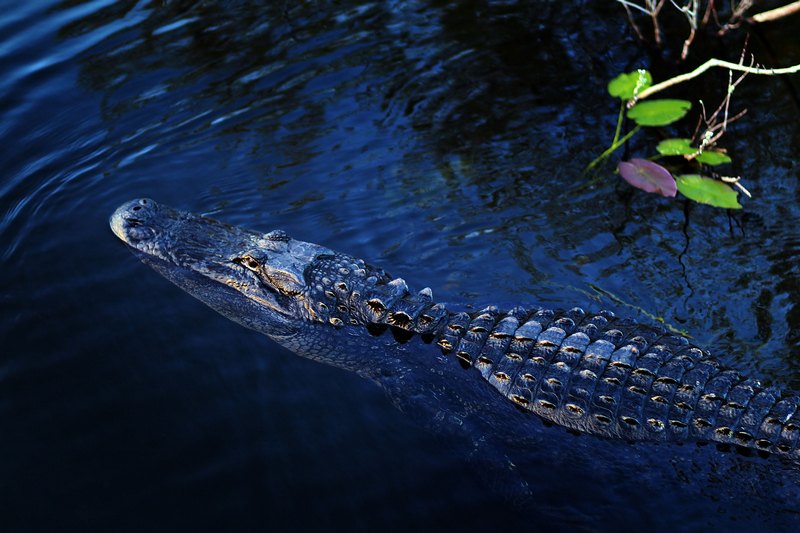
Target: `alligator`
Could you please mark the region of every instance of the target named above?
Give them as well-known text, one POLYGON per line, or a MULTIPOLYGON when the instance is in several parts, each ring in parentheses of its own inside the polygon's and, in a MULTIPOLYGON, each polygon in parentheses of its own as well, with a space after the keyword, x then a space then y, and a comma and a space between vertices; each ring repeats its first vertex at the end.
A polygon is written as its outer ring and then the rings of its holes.
POLYGON ((280 230, 261 233, 161 205, 150 199, 137 199, 121 205, 110 218, 111 229, 140 259, 184 290, 233 321, 267 335, 296 354, 350 370, 402 394, 434 394, 461 398, 469 396, 464 389, 471 389, 481 401, 514 405, 513 409, 574 432, 627 441, 716 443, 721 448, 736 449, 758 455, 777 455, 794 464, 800 463, 800 398, 796 394, 765 386, 722 363, 681 335, 661 327, 640 324, 607 311, 589 313, 577 307, 566 311, 523 306, 504 310, 493 307, 456 309, 435 301, 429 287, 413 293, 404 281, 362 260, 312 243, 293 239, 280 230), (436 390, 411 390, 415 375, 426 371, 436 390))

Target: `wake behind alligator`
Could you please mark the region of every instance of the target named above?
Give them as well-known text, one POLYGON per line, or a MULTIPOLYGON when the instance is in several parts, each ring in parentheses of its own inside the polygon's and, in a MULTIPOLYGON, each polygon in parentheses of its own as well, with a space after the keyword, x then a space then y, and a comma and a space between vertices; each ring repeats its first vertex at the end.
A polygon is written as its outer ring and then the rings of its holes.
POLYGON ((601 312, 593 315, 577 308, 566 311, 524 307, 502 310, 492 306, 475 312, 455 312, 434 301, 430 288, 412 294, 405 282, 359 259, 314 244, 293 239, 280 230, 263 234, 140 199, 123 204, 109 219, 113 231, 144 261, 187 292, 234 321, 265 334, 299 355, 351 370, 401 394, 419 393, 414 380, 433 382, 436 394, 460 405, 502 398, 525 412, 577 432, 626 441, 715 442, 800 461, 800 401, 797 395, 766 387, 725 366, 680 335, 601 312))

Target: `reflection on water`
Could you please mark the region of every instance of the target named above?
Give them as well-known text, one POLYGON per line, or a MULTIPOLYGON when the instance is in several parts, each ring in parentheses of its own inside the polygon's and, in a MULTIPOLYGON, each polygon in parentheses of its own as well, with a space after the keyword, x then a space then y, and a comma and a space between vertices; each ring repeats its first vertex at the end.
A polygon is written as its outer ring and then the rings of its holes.
MULTIPOLYGON (((509 445, 475 429, 439 428, 443 435, 431 435, 360 378, 299 359, 204 309, 134 261, 107 230, 107 217, 119 203, 140 195, 251 227, 276 228, 366 258, 451 302, 607 307, 645 321, 662 320, 727 355, 723 359, 753 375, 800 389, 797 242, 798 110, 786 84, 750 79, 736 91, 752 111, 725 139, 756 197, 737 215, 646 197, 619 185, 613 174, 589 188, 581 169, 610 142, 616 113, 603 88, 616 72, 651 63, 655 73, 672 67, 640 53, 616 4, 555 2, 157 2, 73 1, 18 3, 0 16, 0 167, 0 250, 3 321, 0 325, 0 470, 0 509, 14 527, 135 529, 139 525, 273 527, 340 524, 349 529, 440 527, 543 523, 584 530, 638 523, 658 529, 700 527, 729 519, 738 524, 792 524, 797 482, 793 468, 705 449, 623 446, 536 427, 536 438, 509 445)), ((752 51, 784 50, 783 64, 800 63, 792 22, 764 28, 752 51)))

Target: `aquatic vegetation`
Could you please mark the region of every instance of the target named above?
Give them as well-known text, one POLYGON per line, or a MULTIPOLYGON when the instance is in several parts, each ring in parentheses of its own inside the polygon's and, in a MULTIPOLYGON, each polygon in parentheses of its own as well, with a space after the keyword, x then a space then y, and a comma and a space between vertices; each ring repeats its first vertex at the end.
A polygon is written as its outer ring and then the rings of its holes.
MULTIPOLYGON (((654 84, 652 75, 645 69, 620 74, 609 82, 607 89, 611 96, 621 101, 615 133, 610 146, 587 166, 587 170, 596 169, 643 128, 662 128, 672 126, 685 117, 693 107, 693 102, 679 99, 647 99, 652 95, 700 76, 715 66, 728 69, 728 80, 721 103, 711 114, 707 114, 703 98, 698 101, 701 112, 692 135, 662 139, 647 160, 637 156, 618 163, 617 170, 623 179, 636 188, 670 197, 679 192, 688 199, 721 208, 741 208, 736 189, 750 198, 750 194, 740 182, 740 176, 723 175, 716 167, 732 163, 732 156, 719 143, 731 123, 745 115, 747 109, 731 114, 731 96, 747 74, 768 75, 800 73, 800 65, 771 69, 755 64, 754 57, 745 65, 746 39, 738 64, 715 58, 709 59, 693 70, 654 84), (623 135, 622 130, 626 119, 636 125, 623 135), (742 73, 734 81, 733 72, 742 73)), ((711 38, 717 38, 744 24, 752 26, 800 13, 800 2, 793 2, 782 7, 750 16, 745 15, 754 3, 750 1, 738 2, 723 10, 711 0, 704 4, 699 0, 689 0, 681 5, 671 0, 670 5, 685 17, 691 31, 683 42, 680 59, 685 61, 699 29, 709 30, 710 20, 719 26, 711 38)), ((659 19, 667 2, 663 0, 644 0, 640 2, 617 0, 625 9, 631 26, 641 42, 647 41, 636 20, 635 14, 647 16, 652 24, 652 42, 658 49, 666 43, 659 19)))
POLYGON ((686 197, 696 202, 723 208, 731 208, 738 209, 742 207, 738 201, 737 193, 730 188, 727 184, 722 181, 699 175, 689 174, 684 174, 675 178, 678 190, 686 197))
POLYGON ((672 197, 676 196, 677 190, 676 180, 669 171, 660 165, 648 160, 635 158, 628 161, 623 161, 619 163, 618 168, 620 175, 631 185, 642 190, 659 194, 666 197, 672 197))
POLYGON ((663 127, 672 125, 685 117, 693 107, 689 100, 671 99, 642 100, 654 93, 698 76, 715 65, 729 68, 729 78, 725 97, 715 111, 708 117, 703 101, 699 101, 702 112, 692 137, 669 138, 658 143, 655 154, 650 159, 665 159, 663 166, 648 159, 635 158, 620 162, 617 168, 622 178, 633 186, 648 192, 653 192, 669 197, 675 196, 674 188, 690 200, 722 208, 742 208, 733 185, 749 198, 750 194, 739 182, 741 177, 721 175, 710 167, 731 163, 732 159, 725 149, 717 144, 727 130, 728 125, 743 116, 746 110, 729 117, 731 97, 737 85, 750 73, 768 75, 785 74, 800 71, 800 65, 779 69, 767 69, 743 64, 744 52, 739 63, 735 64, 715 59, 708 61, 693 71, 653 85, 652 75, 644 69, 618 75, 608 83, 608 94, 620 99, 620 107, 615 134, 610 147, 588 165, 587 170, 596 168, 644 127, 663 127), (625 116, 637 125, 621 137, 625 116), (732 74, 735 69, 743 74, 734 81, 732 74), (692 171, 684 174, 687 164, 692 171))

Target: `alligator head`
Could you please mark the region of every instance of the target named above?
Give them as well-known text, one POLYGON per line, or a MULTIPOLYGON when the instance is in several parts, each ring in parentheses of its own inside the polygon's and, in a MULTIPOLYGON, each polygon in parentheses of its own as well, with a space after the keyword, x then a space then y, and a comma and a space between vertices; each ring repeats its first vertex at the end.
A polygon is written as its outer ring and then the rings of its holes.
POLYGON ((140 259, 180 287, 230 319, 275 338, 293 336, 304 322, 317 320, 317 314, 309 304, 314 287, 309 285, 307 275, 310 266, 321 257, 331 256, 332 252, 322 246, 293 239, 280 230, 262 233, 229 225, 210 218, 176 210, 147 199, 137 199, 120 206, 109 219, 114 233, 131 248, 140 259))
MULTIPOLYGON (((137 199, 124 204, 115 211, 110 219, 111 228, 142 260, 177 285, 228 318, 288 345, 287 340, 311 325, 332 325, 335 329, 352 325, 368 326, 383 320, 388 324, 411 328, 412 309, 432 306, 429 289, 412 297, 402 279, 394 279, 383 271, 349 255, 336 252, 317 244, 296 240, 279 230, 263 233, 226 224, 210 218, 176 210, 147 199, 137 199)), ((436 308, 438 318, 445 310, 436 308)))

